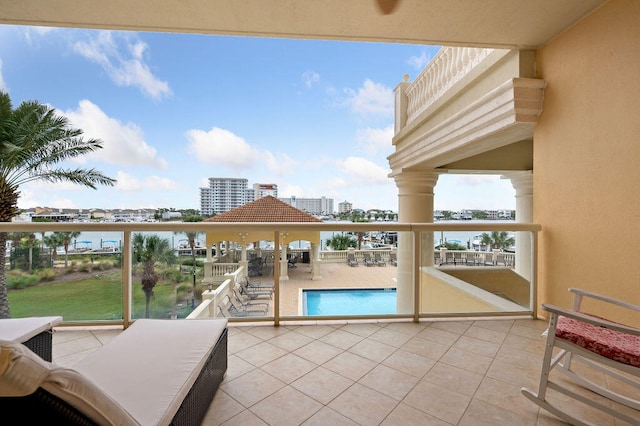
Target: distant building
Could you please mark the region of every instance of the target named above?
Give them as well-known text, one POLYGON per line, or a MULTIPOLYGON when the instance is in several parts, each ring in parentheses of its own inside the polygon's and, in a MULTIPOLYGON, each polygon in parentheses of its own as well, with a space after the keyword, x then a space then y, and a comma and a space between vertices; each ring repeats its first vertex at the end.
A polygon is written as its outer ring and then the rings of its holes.
POLYGON ((162 213, 162 219, 167 220, 176 219, 180 219, 182 218, 182 214, 181 212, 173 211, 166 211, 162 213))
POLYGON ((253 188, 253 197, 252 201, 257 200, 268 195, 278 199, 278 188, 276 184, 270 184, 254 183, 253 188))
POLYGON ((313 215, 322 215, 333 214, 333 199, 324 197, 318 198, 299 198, 295 196, 291 196, 290 198, 280 198, 278 199, 298 209, 313 215))
POLYGON ((338 204, 338 213, 350 213, 353 209, 353 205, 346 200, 338 204))
POLYGON ((207 216, 214 214, 220 214, 245 204, 254 199, 253 190, 248 190, 248 180, 244 178, 208 178, 209 186, 205 188, 200 188, 200 210, 202 215, 207 216))

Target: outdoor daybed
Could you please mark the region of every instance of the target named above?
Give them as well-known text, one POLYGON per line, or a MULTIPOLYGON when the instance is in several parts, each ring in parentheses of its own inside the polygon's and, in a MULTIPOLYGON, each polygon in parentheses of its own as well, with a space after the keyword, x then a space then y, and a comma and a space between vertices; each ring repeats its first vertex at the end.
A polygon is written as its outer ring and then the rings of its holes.
POLYGON ((141 319, 108 343, 87 356, 71 369, 58 366, 42 359, 20 342, 0 340, 0 411, 5 419, 12 418, 23 424, 77 424, 122 425, 196 425, 200 424, 227 369, 227 319, 161 320, 141 319))

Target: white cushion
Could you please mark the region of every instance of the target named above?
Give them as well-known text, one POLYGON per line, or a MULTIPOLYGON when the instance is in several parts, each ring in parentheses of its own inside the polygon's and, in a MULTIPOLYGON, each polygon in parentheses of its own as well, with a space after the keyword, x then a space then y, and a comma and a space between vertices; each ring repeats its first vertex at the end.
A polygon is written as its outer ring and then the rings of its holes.
POLYGON ((52 329, 54 326, 59 324, 62 320, 62 316, 51 316, 47 317, 36 317, 18 318, 0 319, 0 340, 11 341, 24 342, 39 334, 44 331, 52 329))
POLYGON ((76 364, 74 368, 95 383, 128 411, 142 425, 166 425, 170 423, 201 371, 207 359, 227 324, 226 319, 160 320, 151 319, 140 319, 111 341, 76 364))
POLYGON ((17 342, 5 341, 0 341, 0 396, 24 396, 32 393, 40 387, 63 400, 99 424, 134 425, 138 424, 123 407, 113 400, 91 381, 76 371, 58 366, 43 360, 25 346, 17 342))

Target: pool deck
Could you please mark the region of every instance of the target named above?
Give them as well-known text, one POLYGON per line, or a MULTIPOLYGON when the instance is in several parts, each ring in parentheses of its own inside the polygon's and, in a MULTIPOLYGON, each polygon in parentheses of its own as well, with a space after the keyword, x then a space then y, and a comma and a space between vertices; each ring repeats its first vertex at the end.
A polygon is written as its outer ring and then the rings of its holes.
MULTIPOLYGON (((362 265, 355 267, 351 267, 341 261, 340 263, 322 263, 320 269, 322 280, 312 280, 310 264, 298 263, 296 268, 290 268, 288 272, 289 280, 280 281, 280 314, 286 316, 296 316, 302 314, 301 295, 301 290, 305 289, 370 288, 396 288, 397 267, 391 265, 385 266, 373 266, 369 267, 362 265)), ((250 278, 253 282, 273 283, 272 269, 266 269, 264 275, 250 278)))

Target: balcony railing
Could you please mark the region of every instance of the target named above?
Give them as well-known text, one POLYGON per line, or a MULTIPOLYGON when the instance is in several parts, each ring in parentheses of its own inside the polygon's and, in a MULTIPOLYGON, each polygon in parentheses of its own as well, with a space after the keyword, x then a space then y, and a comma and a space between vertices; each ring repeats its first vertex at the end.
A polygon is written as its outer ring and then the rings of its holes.
MULTIPOLYGON (((160 280, 183 280, 180 286, 157 286, 147 300, 153 309, 150 316, 165 318, 222 315, 218 307, 244 279, 261 280, 273 284, 273 294, 265 300, 266 310, 260 314, 234 317, 230 321, 295 321, 349 319, 373 320, 394 318, 417 321, 421 318, 451 316, 536 315, 537 234, 541 225, 497 222, 433 223, 288 223, 268 224, 246 223, 0 223, 0 232, 26 232, 39 236, 59 232, 80 232, 84 235, 121 235, 116 248, 88 249, 89 241, 76 240, 73 255, 58 254, 57 267, 62 268, 65 261, 76 269, 98 271, 88 284, 90 292, 77 297, 78 287, 49 293, 46 278, 40 286, 9 290, 13 316, 63 315, 65 325, 129 324, 144 314, 145 297, 141 289, 141 266, 134 262, 132 244, 134 234, 141 233, 145 235, 160 233, 177 241, 176 233, 197 232, 207 236, 207 258, 197 255, 198 263, 156 271, 160 280), (397 293, 395 307, 391 312, 357 312, 347 304, 347 311, 338 314, 322 312, 314 314, 307 312, 306 292, 322 290, 392 290, 397 293), (346 250, 330 250, 323 242, 314 248, 297 247, 291 241, 284 243, 289 247, 285 256, 278 250, 286 236, 295 232, 318 232, 325 235, 350 234, 355 241, 359 236, 373 234, 397 235, 397 242, 370 247, 368 240, 359 241, 363 247, 346 250), (516 254, 498 250, 474 251, 470 241, 462 241, 468 250, 434 249, 434 242, 444 233, 473 233, 506 231, 518 237, 516 254), (238 241, 226 245, 229 249, 216 253, 211 247, 217 235, 245 235, 249 232, 267 232, 272 243, 270 248, 242 250, 238 241), (265 259, 263 275, 250 277, 248 260, 259 255, 265 259), (81 304, 87 314, 81 317, 63 311, 71 304, 81 304), (101 264, 111 265, 118 258, 118 266, 109 273, 100 271, 101 264), (349 268, 347 261, 350 252, 359 262, 359 268, 349 268), (380 258, 371 270, 365 263, 365 257, 380 258), (289 257, 297 259, 297 263, 286 263, 289 257), (30 310, 36 304, 41 311, 30 310), (35 304, 41 297, 47 301, 35 304)), ((187 260, 191 256, 182 254, 178 258, 187 260)))

